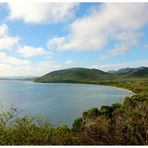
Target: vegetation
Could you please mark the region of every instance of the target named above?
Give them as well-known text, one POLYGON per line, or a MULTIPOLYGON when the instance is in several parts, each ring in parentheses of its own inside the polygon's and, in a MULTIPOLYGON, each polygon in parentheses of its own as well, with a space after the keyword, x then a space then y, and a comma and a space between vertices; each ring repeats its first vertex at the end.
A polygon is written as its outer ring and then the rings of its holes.
POLYGON ((72 127, 70 129, 67 125, 62 125, 58 127, 51 126, 50 122, 42 119, 38 117, 25 116, 25 117, 18 116, 18 110, 12 107, 9 111, 0 113, 0 145, 148 145, 148 84, 148 80, 145 76, 142 78, 135 77, 128 78, 124 77, 116 79, 100 81, 96 80, 94 83, 98 84, 115 86, 131 90, 135 93, 132 97, 126 97, 123 104, 113 104, 109 106, 103 106, 100 108, 92 108, 88 110, 83 112, 82 117, 77 118, 73 123, 72 127))
POLYGON ((88 81, 88 83, 92 82, 91 83, 101 79, 104 80, 109 78, 110 76, 111 75, 107 73, 100 70, 93 69, 81 68, 71 68, 69 69, 61 70, 52 72, 43 76, 39 78, 35 79, 35 82, 43 82, 45 83, 52 82, 56 83, 57 82, 76 83, 87 83, 88 81))
POLYGON ((117 71, 111 72, 106 72, 99 70, 95 69, 79 68, 73 68, 62 70, 55 71, 47 74, 41 77, 35 79, 35 82, 50 83, 57 83, 61 82, 68 83, 98 83, 104 81, 128 79, 142 79, 140 78, 145 79, 143 78, 147 79, 148 77, 148 67, 141 67, 137 68, 131 68, 121 69, 117 71))
POLYGON ((70 128, 66 125, 62 125, 58 127, 52 127, 49 121, 44 120, 38 117, 29 117, 31 116, 22 117, 18 116, 18 112, 17 109, 13 108, 6 112, 1 112, 0 117, 0 145, 148 145, 148 93, 148 85, 147 80, 129 80, 125 81, 116 81, 102 82, 102 84, 108 85, 112 85, 116 86, 130 89, 136 93, 136 94, 131 97, 126 97, 123 104, 113 104, 110 106, 103 106, 99 109, 100 108, 93 108, 88 110, 83 113, 82 117, 80 117, 74 121, 72 128, 70 128))
POLYGON ((126 97, 122 105, 117 103, 109 106, 102 106, 100 109, 96 108, 89 109, 89 110, 84 112, 82 117, 75 120, 72 129, 73 132, 77 133, 76 135, 80 137, 81 141, 82 144, 89 145, 148 145, 148 107, 147 109, 148 103, 148 80, 143 79, 145 80, 131 80, 102 82, 102 84, 109 85, 111 85, 128 89, 132 90, 135 94, 131 97, 126 97))

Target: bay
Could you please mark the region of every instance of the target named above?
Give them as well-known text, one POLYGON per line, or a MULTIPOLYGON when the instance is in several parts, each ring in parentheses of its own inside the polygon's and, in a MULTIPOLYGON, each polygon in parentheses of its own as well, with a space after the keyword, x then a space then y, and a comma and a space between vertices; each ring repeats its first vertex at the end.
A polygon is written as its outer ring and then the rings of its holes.
POLYGON ((12 106, 16 107, 20 110, 27 115, 38 115, 51 120, 52 125, 58 126, 56 125, 66 124, 71 126, 73 122, 76 118, 81 116, 84 111, 90 108, 95 107, 100 107, 103 105, 109 105, 115 103, 122 103, 126 96, 131 96, 132 94, 131 92, 124 90, 108 86, 95 85, 87 84, 77 84, 55 83, 35 83, 31 81, 13 80, 0 80, 0 106, 8 109, 12 106))

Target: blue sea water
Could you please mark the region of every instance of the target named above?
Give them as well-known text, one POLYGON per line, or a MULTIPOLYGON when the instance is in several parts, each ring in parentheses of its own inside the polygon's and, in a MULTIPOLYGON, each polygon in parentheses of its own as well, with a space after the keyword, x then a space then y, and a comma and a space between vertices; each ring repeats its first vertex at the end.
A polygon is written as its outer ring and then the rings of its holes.
POLYGON ((6 108, 10 108, 12 105, 18 108, 26 114, 37 115, 42 116, 51 120, 52 125, 58 126, 56 125, 66 124, 71 126, 74 120, 82 115, 83 111, 93 107, 100 107, 103 105, 109 105, 115 103, 121 103, 126 96, 131 96, 132 94, 128 91, 123 90, 115 88, 108 86, 95 85, 85 84, 77 84, 55 83, 35 83, 31 81, 11 80, 0 80, 0 106, 6 108))

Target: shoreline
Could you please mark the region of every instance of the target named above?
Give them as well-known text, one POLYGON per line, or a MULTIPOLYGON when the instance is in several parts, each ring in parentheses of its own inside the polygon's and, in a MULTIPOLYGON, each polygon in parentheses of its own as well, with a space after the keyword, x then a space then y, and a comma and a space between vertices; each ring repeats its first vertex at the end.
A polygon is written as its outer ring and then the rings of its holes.
POLYGON ((126 91, 130 92, 133 96, 134 95, 137 93, 135 93, 131 90, 124 88, 115 86, 109 85, 107 85, 112 87, 115 88, 126 91))
MULTIPOLYGON (((105 86, 109 86, 114 88, 122 90, 127 91, 132 94, 132 96, 136 94, 136 93, 131 90, 124 88, 112 85, 108 85, 107 83, 107 85, 94 83, 85 83, 81 82, 83 83, 79 82, 76 83, 72 82, 45 82, 48 83, 61 83, 74 84, 82 84, 95 85, 105 86)), ((43 82, 37 82, 33 81, 31 82, 38 83, 45 83, 43 82)))
POLYGON ((112 85, 108 85, 107 83, 107 85, 94 83, 90 83, 76 82, 77 83, 73 82, 41 82, 31 81, 34 83, 56 83, 54 84, 58 83, 62 83, 73 84, 83 84, 94 85, 107 86, 108 86, 122 90, 130 92, 133 96, 134 95, 137 93, 135 93, 131 90, 124 88, 112 85))

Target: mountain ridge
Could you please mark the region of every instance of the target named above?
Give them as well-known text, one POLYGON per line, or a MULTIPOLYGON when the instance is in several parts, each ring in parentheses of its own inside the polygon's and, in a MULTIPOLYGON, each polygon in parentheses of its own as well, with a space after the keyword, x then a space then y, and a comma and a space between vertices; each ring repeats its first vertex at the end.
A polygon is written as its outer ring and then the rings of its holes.
POLYGON ((36 81, 43 82, 76 82, 74 83, 78 82, 91 81, 96 81, 96 80, 108 78, 111 75, 103 71, 95 69, 81 68, 70 68, 68 69, 59 70, 48 73, 45 75, 41 77, 36 79, 36 81))
POLYGON ((93 69, 77 67, 78 68, 71 68, 59 70, 53 71, 35 79, 35 82, 52 83, 50 82, 54 83, 63 82, 70 83, 74 82, 72 83, 94 83, 98 81, 112 80, 126 78, 148 78, 148 67, 129 68, 120 69, 116 71, 112 72, 114 73, 107 72, 101 71, 103 70, 95 69, 93 67, 93 69))

